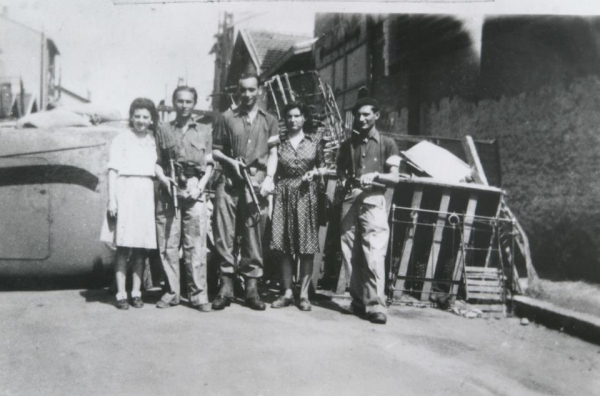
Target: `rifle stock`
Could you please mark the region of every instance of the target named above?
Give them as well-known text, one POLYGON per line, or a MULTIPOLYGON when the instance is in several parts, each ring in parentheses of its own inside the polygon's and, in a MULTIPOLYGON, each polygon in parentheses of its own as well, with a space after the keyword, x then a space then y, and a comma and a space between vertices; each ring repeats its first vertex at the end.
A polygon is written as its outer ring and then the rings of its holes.
POLYGON ((256 195, 252 181, 247 171, 247 166, 246 168, 245 162, 243 158, 238 158, 238 162, 240 162, 240 172, 243 178, 246 187, 249 191, 250 196, 253 203, 256 207, 257 213, 260 213, 260 207, 258 199, 256 195))
MULTIPOLYGON (((175 211, 175 215, 177 219, 179 216, 179 206, 177 194, 177 188, 176 184, 172 184, 171 187, 171 194, 175 211)), ((170 167, 170 177, 174 182, 176 179, 175 168, 173 159, 169 159, 170 167)))

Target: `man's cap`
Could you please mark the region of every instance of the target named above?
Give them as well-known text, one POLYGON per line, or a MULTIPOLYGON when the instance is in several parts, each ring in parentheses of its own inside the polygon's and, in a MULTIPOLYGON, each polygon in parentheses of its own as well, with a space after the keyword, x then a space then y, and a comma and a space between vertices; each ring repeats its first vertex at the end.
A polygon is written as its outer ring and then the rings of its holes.
POLYGON ((366 106, 372 106, 375 112, 379 111, 379 103, 374 99, 370 97, 364 97, 358 100, 353 108, 353 113, 356 113, 361 107, 366 106))

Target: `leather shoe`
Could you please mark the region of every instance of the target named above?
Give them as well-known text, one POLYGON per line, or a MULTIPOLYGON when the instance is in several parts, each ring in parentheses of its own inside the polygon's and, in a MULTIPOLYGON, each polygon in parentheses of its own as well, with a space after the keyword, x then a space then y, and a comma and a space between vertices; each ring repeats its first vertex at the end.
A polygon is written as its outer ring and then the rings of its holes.
POLYGON ((129 309, 129 305, 126 299, 116 300, 116 307, 121 310, 127 310, 129 309))
POLYGON ((157 302, 156 307, 161 309, 168 308, 175 306, 179 304, 179 300, 175 296, 175 294, 171 294, 167 293, 167 294, 163 295, 161 299, 157 302))
POLYGON ((362 307, 360 307, 354 303, 351 303, 349 306, 341 307, 341 313, 343 314, 350 315, 354 315, 360 317, 364 317, 365 313, 365 309, 362 307))
POLYGON ((299 303, 298 308, 302 311, 311 311, 312 306, 309 300, 305 298, 302 298, 299 303))
POLYGON ((387 318, 385 314, 380 312, 375 312, 368 314, 367 318, 371 323, 378 324, 386 324, 387 320, 387 318))
POLYGON ((210 312, 212 309, 212 307, 210 303, 206 303, 202 304, 194 305, 194 308, 201 312, 210 312))
POLYGON ((259 297, 251 297, 246 299, 246 306, 254 310, 261 311, 262 311, 266 309, 266 305, 265 303, 261 301, 259 297))
POLYGON ((139 297, 133 297, 132 300, 132 306, 135 308, 142 308, 144 304, 141 298, 139 297))
POLYGON ((230 306, 232 300, 228 297, 223 297, 225 296, 218 295, 212 303, 212 310, 222 310, 226 307, 230 306))
POLYGON ((290 298, 284 296, 280 296, 279 298, 274 301, 271 305, 271 308, 280 308, 287 307, 293 304, 294 300, 293 298, 294 297, 290 298))

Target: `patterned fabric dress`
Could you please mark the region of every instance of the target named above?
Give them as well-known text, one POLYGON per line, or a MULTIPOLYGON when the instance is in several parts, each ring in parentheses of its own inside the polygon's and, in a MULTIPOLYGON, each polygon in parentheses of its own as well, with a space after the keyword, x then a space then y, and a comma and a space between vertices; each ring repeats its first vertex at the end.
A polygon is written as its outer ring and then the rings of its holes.
POLYGON ((278 151, 277 185, 276 183, 272 224, 272 237, 270 246, 272 250, 292 254, 312 254, 319 251, 318 238, 317 199, 317 179, 310 182, 302 182, 302 176, 308 171, 321 166, 323 156, 320 141, 317 135, 306 134, 295 150, 287 138, 282 138, 278 151))

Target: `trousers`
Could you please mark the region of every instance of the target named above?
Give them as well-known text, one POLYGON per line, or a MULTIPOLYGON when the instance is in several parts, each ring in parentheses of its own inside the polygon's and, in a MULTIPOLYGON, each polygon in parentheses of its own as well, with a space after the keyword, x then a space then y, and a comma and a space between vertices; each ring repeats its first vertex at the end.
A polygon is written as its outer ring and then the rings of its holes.
POLYGON ((215 247, 220 259, 220 271, 222 275, 226 275, 238 273, 247 278, 262 278, 264 268, 263 261, 262 239, 266 224, 268 208, 268 201, 259 195, 258 197, 260 209, 260 213, 256 213, 256 208, 249 197, 249 194, 243 183, 230 183, 222 182, 217 185, 215 198, 214 221, 214 227, 213 231, 215 247), (241 238, 239 248, 239 262, 235 251, 236 238, 239 234, 241 238))
POLYGON ((179 301, 181 295, 180 284, 180 264, 179 249, 181 245, 183 252, 183 263, 186 276, 188 293, 191 305, 208 304, 207 275, 207 235, 209 220, 207 213, 207 199, 204 194, 198 201, 190 201, 180 200, 180 216, 176 219, 174 207, 167 200, 159 199, 157 203, 157 212, 156 216, 158 247, 161 261, 171 293, 175 293, 175 301, 179 301))
POLYGON ((382 192, 371 192, 354 189, 347 196, 342 206, 342 213, 340 230, 343 264, 350 275, 350 293, 354 304, 359 307, 364 308, 367 314, 376 312, 387 313, 385 290, 385 257, 388 245, 389 233, 388 216, 385 197, 382 192))

